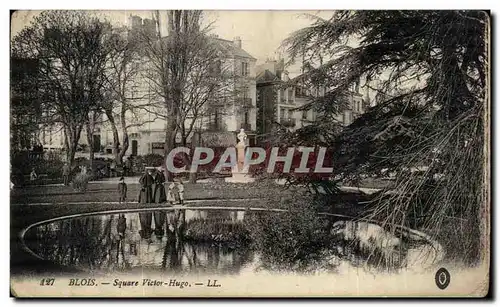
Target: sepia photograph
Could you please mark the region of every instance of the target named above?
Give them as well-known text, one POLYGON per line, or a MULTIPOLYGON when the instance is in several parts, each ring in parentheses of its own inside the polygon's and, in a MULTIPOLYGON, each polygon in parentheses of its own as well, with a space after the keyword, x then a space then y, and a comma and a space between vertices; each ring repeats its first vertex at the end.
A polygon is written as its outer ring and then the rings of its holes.
POLYGON ((10 138, 10 297, 19 298, 105 297, 116 298, 213 297, 217 298, 316 297, 339 298, 385 297, 484 298, 491 292, 491 147, 491 15, 484 10, 10 10, 9 134, 10 138))

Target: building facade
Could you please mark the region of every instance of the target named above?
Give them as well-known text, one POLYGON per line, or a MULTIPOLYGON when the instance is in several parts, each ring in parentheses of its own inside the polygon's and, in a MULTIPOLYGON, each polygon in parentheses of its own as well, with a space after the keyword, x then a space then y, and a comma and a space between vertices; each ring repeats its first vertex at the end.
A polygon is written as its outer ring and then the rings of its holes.
MULTIPOLYGON (((257 121, 259 125, 257 128, 261 135, 265 135, 272 132, 272 123, 277 123, 287 128, 292 131, 308 125, 315 121, 318 114, 313 110, 302 111, 297 109, 308 103, 312 97, 324 96, 325 92, 325 88, 320 87, 312 88, 305 88, 298 85, 286 87, 286 84, 290 79, 284 65, 284 59, 277 60, 272 59, 268 59, 265 64, 257 66, 257 96, 258 116, 257 121)), ((356 117, 363 113, 369 105, 368 96, 363 97, 359 90, 359 86, 353 85, 350 95, 350 106, 335 118, 345 126, 352 123, 356 117)))
MULTIPOLYGON (((214 44, 220 55, 220 62, 234 77, 231 90, 232 94, 219 103, 211 103, 211 107, 200 116, 186 118, 185 125, 189 126, 193 123, 194 131, 226 134, 230 131, 234 133, 236 143, 236 133, 243 127, 251 140, 257 127, 256 120, 256 59, 243 49, 241 38, 236 37, 232 40, 228 40, 212 35, 208 38, 214 44)), ((160 114, 165 111, 160 102, 155 102, 151 81, 142 74, 138 74, 135 81, 128 89, 132 98, 134 105, 138 107, 132 112, 127 113, 129 144, 125 156, 155 154, 164 154, 165 134, 167 123, 165 117, 160 114)), ((97 157, 101 155, 112 158, 113 148, 113 131, 110 126, 105 115, 100 115, 95 126, 92 144, 88 144, 86 136, 83 132, 79 142, 83 149, 75 156, 87 156, 88 150, 93 150, 97 157)), ((129 39, 133 39, 142 32, 157 35, 157 25, 153 19, 142 19, 137 16, 130 16, 128 26, 115 29, 129 39)), ((62 130, 55 127, 50 127, 45 129, 39 140, 46 149, 62 146, 64 138, 62 130)), ((146 71, 149 63, 145 58, 140 64, 146 71)), ((122 140, 122 130, 118 126, 119 139, 122 140)), ((177 142, 181 144, 181 137, 180 132, 177 137, 177 142)))

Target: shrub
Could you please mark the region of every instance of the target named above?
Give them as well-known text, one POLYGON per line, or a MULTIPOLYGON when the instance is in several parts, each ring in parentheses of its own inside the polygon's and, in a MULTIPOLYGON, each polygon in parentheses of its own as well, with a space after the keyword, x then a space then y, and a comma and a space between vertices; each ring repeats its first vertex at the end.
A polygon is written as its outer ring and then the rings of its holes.
POLYGON ((48 179, 56 179, 62 177, 62 168, 65 163, 58 159, 43 159, 30 157, 29 151, 22 151, 11 154, 11 163, 12 167, 11 172, 11 179, 16 183, 21 185, 24 180, 24 176, 29 175, 33 167, 38 175, 46 174, 48 179))
POLYGON ((61 178, 62 176, 62 169, 64 164, 65 163, 59 160, 50 160, 48 161, 43 161, 43 163, 39 168, 38 173, 43 174, 47 174, 47 177, 52 179, 57 178, 61 178))
POLYGON ((247 223, 253 240, 257 247, 262 253, 263 266, 273 270, 280 270, 307 271, 314 262, 321 260, 324 250, 328 247, 329 241, 329 235, 327 229, 328 221, 324 218, 318 216, 313 204, 311 202, 297 201, 290 201, 287 205, 288 212, 278 213, 267 213, 253 216, 247 223))
POLYGON ((75 176, 72 182, 74 190, 75 189, 81 191, 86 191, 87 186, 90 179, 90 175, 86 174, 82 174, 80 173, 76 175, 75 176))
POLYGON ((148 154, 142 157, 142 161, 148 166, 158 167, 163 165, 164 163, 164 156, 159 154, 148 154))

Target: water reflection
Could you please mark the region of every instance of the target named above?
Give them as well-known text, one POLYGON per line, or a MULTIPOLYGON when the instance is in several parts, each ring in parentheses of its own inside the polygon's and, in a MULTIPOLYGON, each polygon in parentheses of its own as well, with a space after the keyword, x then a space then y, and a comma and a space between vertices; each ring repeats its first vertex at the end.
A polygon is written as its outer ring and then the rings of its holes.
POLYGON ((392 235, 379 226, 365 222, 337 221, 333 218, 320 217, 315 212, 305 210, 280 213, 221 210, 197 210, 175 209, 95 216, 67 219, 35 227, 29 230, 24 237, 27 246, 38 255, 59 264, 94 271, 128 271, 149 269, 159 271, 187 274, 197 273, 236 274, 261 270, 270 271, 290 271, 306 273, 325 272, 343 273, 356 267, 366 269, 398 270, 410 266, 423 268, 434 264, 442 259, 443 252, 439 244, 431 245, 420 237, 411 237, 402 233, 397 236, 392 235))
POLYGON ((237 274, 252 257, 252 252, 243 224, 245 212, 185 210, 174 210, 172 211, 156 211, 85 217, 58 221, 31 229, 24 238, 28 246, 37 254, 43 258, 64 265, 74 266, 87 270, 127 271, 136 268, 162 269, 167 272, 200 273, 215 272, 225 274, 237 274))

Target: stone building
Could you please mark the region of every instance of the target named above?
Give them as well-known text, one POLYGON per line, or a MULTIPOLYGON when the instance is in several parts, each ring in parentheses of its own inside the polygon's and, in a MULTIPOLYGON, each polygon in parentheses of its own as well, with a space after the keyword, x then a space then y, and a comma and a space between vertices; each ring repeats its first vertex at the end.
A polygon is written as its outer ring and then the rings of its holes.
MULTIPOLYGON (((257 121, 258 125, 257 129, 261 135, 271 134, 273 123, 277 123, 291 130, 295 130, 308 125, 316 120, 317 115, 314 110, 302 111, 296 109, 308 103, 312 97, 317 97, 325 94, 325 88, 320 87, 312 88, 301 87, 299 81, 298 85, 287 87, 283 85, 290 80, 288 73, 285 69, 284 60, 280 60, 268 59, 265 63, 257 67, 257 75, 256 79, 258 116, 257 121)), ((367 97, 360 93, 359 86, 353 85, 350 95, 350 107, 337 116, 337 120, 346 126, 353 122, 356 117, 365 112, 365 110, 369 105, 367 97)))
MULTIPOLYGON (((212 134, 220 132, 226 136, 228 132, 234 132, 235 136, 241 127, 246 130, 250 140, 255 136, 256 124, 256 73, 255 69, 256 59, 243 49, 241 37, 236 37, 232 40, 223 39, 211 34, 209 38, 219 51, 221 65, 227 66, 234 76, 234 94, 218 107, 211 106, 211 110, 196 118, 194 125, 195 131, 200 132, 208 131, 212 134)), ((144 155, 153 153, 164 154, 165 129, 167 124, 166 119, 153 112, 149 106, 135 109, 133 114, 128 114, 130 126, 128 130, 129 138, 129 146, 125 156, 136 155, 144 155)), ((87 156, 88 150, 92 150, 96 153, 96 157, 101 156, 112 158, 113 132, 106 120, 106 115, 100 115, 94 130, 93 143, 89 145, 83 132, 79 142, 85 150, 76 154, 78 156, 87 156)), ((129 39, 133 39, 137 36, 146 33, 153 35, 158 35, 156 22, 152 19, 143 19, 138 16, 130 16, 127 25, 113 30, 121 33, 129 39)), ((141 74, 130 89, 130 96, 139 98, 134 100, 134 104, 148 106, 152 104, 153 94, 150 81, 141 74)), ((42 143, 47 148, 53 146, 50 144, 62 144, 63 137, 62 130, 55 128, 47 128, 42 143)), ((141 64, 147 70, 148 62, 145 58, 141 64)), ((185 124, 190 125, 193 119, 188 118, 185 124)), ((181 141, 181 135, 177 135, 177 143, 181 141)), ((121 130, 118 126, 119 137, 121 141, 121 130)), ((168 35, 162 35, 163 39, 168 35)), ((236 143, 236 135, 234 139, 236 143)))

